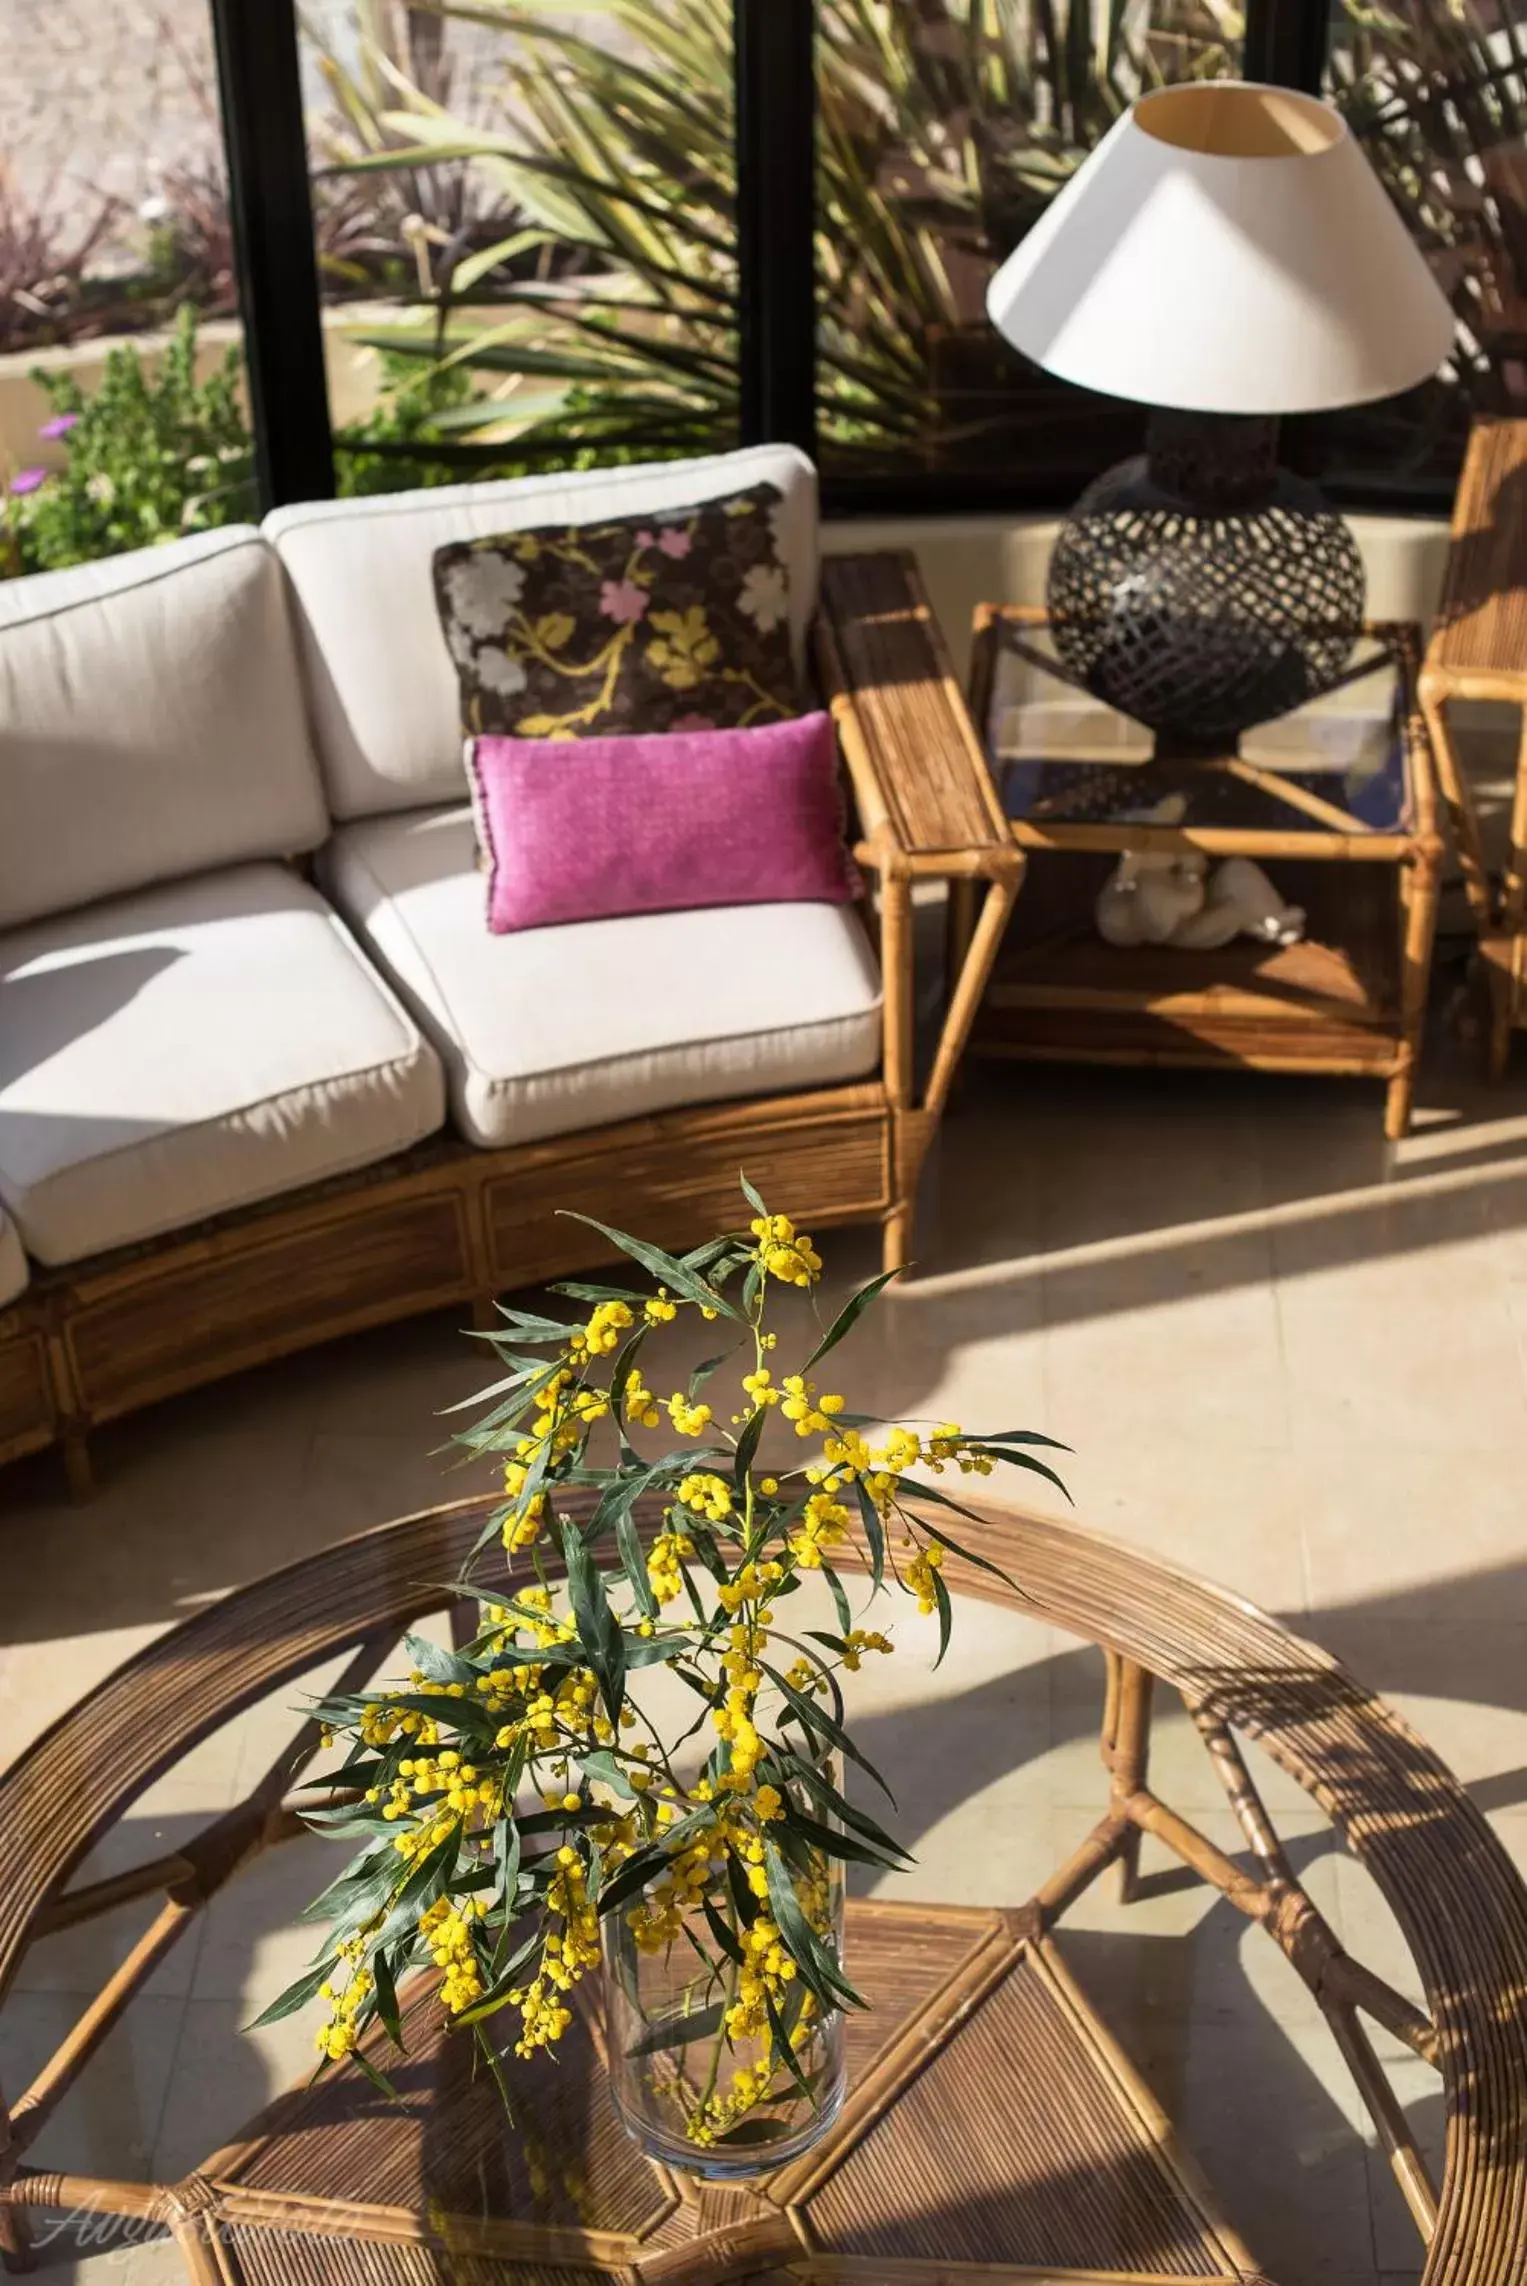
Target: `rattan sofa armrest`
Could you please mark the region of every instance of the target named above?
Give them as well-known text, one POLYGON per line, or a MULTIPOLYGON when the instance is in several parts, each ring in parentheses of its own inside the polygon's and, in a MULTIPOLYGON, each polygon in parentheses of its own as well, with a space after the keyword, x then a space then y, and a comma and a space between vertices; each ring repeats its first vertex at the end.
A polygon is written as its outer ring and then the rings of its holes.
POLYGON ((816 630, 817 664, 854 787, 865 843, 860 855, 883 872, 1013 879, 1021 869, 982 744, 911 554, 904 550, 824 558, 816 630))

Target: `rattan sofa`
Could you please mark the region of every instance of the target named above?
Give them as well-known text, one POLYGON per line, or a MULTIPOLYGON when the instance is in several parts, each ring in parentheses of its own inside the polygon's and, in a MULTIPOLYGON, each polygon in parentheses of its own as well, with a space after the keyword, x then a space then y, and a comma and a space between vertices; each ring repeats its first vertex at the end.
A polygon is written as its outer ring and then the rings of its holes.
POLYGON ((84 1485, 91 1427, 169 1394, 357 1328, 452 1303, 482 1315, 495 1293, 587 1265, 599 1241, 558 1207, 617 1220, 679 1245, 734 1217, 739 1169, 816 1225, 878 1219, 890 1264, 906 1261, 915 1182, 1018 883, 1020 863, 910 558, 818 557, 815 474, 799 453, 761 448, 701 461, 314 505, 133 556, 0 586, 0 1462, 57 1441, 84 1485), (798 656, 835 711, 873 910, 763 905, 488 936, 463 781, 454 676, 433 619, 430 558, 450 538, 610 512, 647 513, 763 479, 779 485, 798 656), (920 876, 988 884, 981 925, 946 998, 943 1033, 921 1090, 914 1073, 912 894, 920 876))

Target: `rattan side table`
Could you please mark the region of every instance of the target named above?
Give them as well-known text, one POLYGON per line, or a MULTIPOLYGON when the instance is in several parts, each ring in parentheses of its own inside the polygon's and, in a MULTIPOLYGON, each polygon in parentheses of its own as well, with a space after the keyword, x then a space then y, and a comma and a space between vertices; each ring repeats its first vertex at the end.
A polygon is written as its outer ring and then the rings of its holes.
MULTIPOLYGON (((975 614, 971 699, 1027 873, 966 1052, 1035 1060, 1344 1074, 1385 1082, 1385 1136, 1399 1138, 1409 1125, 1429 987, 1443 852, 1433 763, 1416 693, 1420 630, 1406 622, 1370 625, 1335 693, 1228 752, 1169 759, 1152 756, 1149 738, 1076 687, 1050 643, 1043 609, 982 604, 975 614), (1094 928, 1094 899, 1124 851, 1253 858, 1269 868, 1281 893, 1308 913, 1305 941, 1283 948, 1240 940, 1215 951, 1107 945, 1094 928), (1011 669, 1024 676, 1030 703, 1007 705, 1002 684, 1011 669), (1149 823, 1148 812, 1168 796, 1182 806, 1179 823, 1149 823), (1071 728, 1051 738, 1042 723, 1070 705, 1071 728)), ((956 889, 950 954, 959 958, 965 923, 956 889)))
MULTIPOLYGON (((1527 2272, 1527 1893, 1478 1809, 1423 1743, 1328 1656, 1229 1594, 1062 1524, 989 1507, 966 1531, 973 1549, 1024 1583, 1023 1610, 1102 1647, 1108 1676, 1101 1743, 1108 1787, 1102 1817, 1030 1900, 1003 1911, 861 1903, 850 1922, 851 1965, 874 2010, 852 2022, 850 2095, 840 2121, 818 2149, 776 2175, 705 2191, 646 2162, 617 2126, 600 2081, 599 2024, 591 2019, 562 2062, 528 2065, 514 2131, 463 2041, 440 2037, 433 1997, 415 1989, 396 2105, 349 2067, 277 2101, 179 2183, 133 2184, 39 2172, 27 2153, 59 2101, 196 1913, 254 1854, 303 1830, 287 1797, 320 1743, 306 1724, 244 1802, 170 1857, 72 1891, 70 1872, 149 1784, 230 1716, 353 1647, 342 1689, 355 1689, 393 1657, 400 1630, 449 1604, 447 1589, 493 1502, 476 1500, 422 1514, 325 1550, 230 1596, 147 1646, 55 1724, 0 1781, 0 2073, 5 2067, 5 1990, 31 1944, 134 1896, 165 1898, 146 1934, 0 2123, 0 2240, 13 2264, 25 2261, 29 2214, 87 2207, 168 2227, 196 2286, 665 2286, 744 2278, 760 2286, 1095 2286, 1257 2278, 1257 2265, 1065 1966, 1054 1926, 1088 1885, 1117 1865, 1128 1894, 1142 1835, 1154 1835, 1268 1934, 1312 1990, 1374 2121, 1424 2245, 1426 2286, 1501 2286, 1527 2272), (1414 1953, 1427 2003, 1422 2011, 1344 1952, 1292 1870, 1241 1752, 1252 1737, 1324 1808, 1374 1875, 1414 1953), (1232 1860, 1151 1789, 1148 1763, 1154 1685, 1182 1695, 1241 1827, 1251 1866, 1232 1860), (1448 2112, 1445 2177, 1433 2185, 1368 2035, 1366 2017, 1436 2069, 1448 2112)), ((992 1574, 950 1556, 949 1586, 1001 1604, 1015 1599, 992 1574)))

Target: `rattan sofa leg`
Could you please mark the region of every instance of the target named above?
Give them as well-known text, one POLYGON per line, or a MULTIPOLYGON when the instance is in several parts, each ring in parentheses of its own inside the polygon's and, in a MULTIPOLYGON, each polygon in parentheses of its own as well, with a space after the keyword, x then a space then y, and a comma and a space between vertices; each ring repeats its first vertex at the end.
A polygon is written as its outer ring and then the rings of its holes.
POLYGON ((61 1442, 66 1479, 71 1496, 77 1503, 89 1502, 97 1488, 88 1430, 82 1426, 70 1426, 64 1430, 61 1442))

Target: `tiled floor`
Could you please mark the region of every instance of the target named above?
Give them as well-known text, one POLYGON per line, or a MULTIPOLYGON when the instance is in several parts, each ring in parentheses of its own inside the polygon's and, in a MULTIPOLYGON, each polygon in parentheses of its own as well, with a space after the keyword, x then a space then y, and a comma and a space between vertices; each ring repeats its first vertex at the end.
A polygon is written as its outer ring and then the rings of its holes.
MULTIPOLYGON (((1527 1865, 1527 1084, 1485 1094, 1443 1043, 1430 1068, 1415 1136, 1387 1153, 1376 1090, 1316 1082, 1016 1071, 975 1079, 932 1173, 919 1241, 924 1270, 856 1336, 842 1376, 864 1405, 1008 1427, 1031 1422, 1068 1441, 1079 1513, 1098 1527, 1228 1581, 1344 1655, 1439 1747, 1527 1865)), ((441 1494, 434 1410, 472 1391, 481 1361, 447 1318, 391 1330, 161 1410, 102 1438, 103 1490, 73 1509, 46 1459, 0 1479, 0 1574, 7 1594, 0 1661, 0 1758, 155 1630, 271 1564, 441 1494)), ((1071 1957, 1185 2131, 1240 2229, 1279 2281, 1366 2286, 1415 2276, 1417 2243, 1303 1988, 1251 1927, 1150 1859, 1149 1895, 1126 1913, 1098 1892, 1074 1914, 1071 1957)), ((1015 1901, 1069 1845, 1098 1808, 1095 1662, 1045 1629, 969 1605, 948 1663, 930 1675, 914 1623, 900 1657, 861 1677, 870 1747, 899 1773, 904 1830, 920 1852, 907 1892, 1015 1901)), ((314 1841, 267 1860, 216 1904, 70 2098, 39 2150, 44 2162, 125 2174, 186 2169, 306 2060, 303 2024, 245 2037, 237 2029, 306 1954, 291 1915, 316 1886, 326 1849, 314 1841)), ((0 2016, 0 2082, 13 2093, 141 1922, 130 1913, 38 1948, 0 2016)), ((102 1862, 154 1853, 235 1798, 274 1748, 284 1716, 266 1709, 211 1740, 144 1802, 102 1862)), ((1285 1779, 1269 1783, 1295 1862, 1348 1945, 1398 1982, 1413 1981, 1395 1927, 1373 1888, 1285 1779)), ((1158 1749, 1163 1790, 1230 1847, 1232 1827, 1190 1728, 1179 1720, 1158 1749)), ((81 2262, 64 2241, 46 2250, 56 2276, 139 2286, 178 2274, 162 2246, 81 2262)), ((1435 2087, 1407 2059, 1396 2079, 1431 2145, 1439 2135, 1435 2087)), ((831 1242, 834 1273, 858 1277, 875 1265, 872 1236, 831 1242)))

